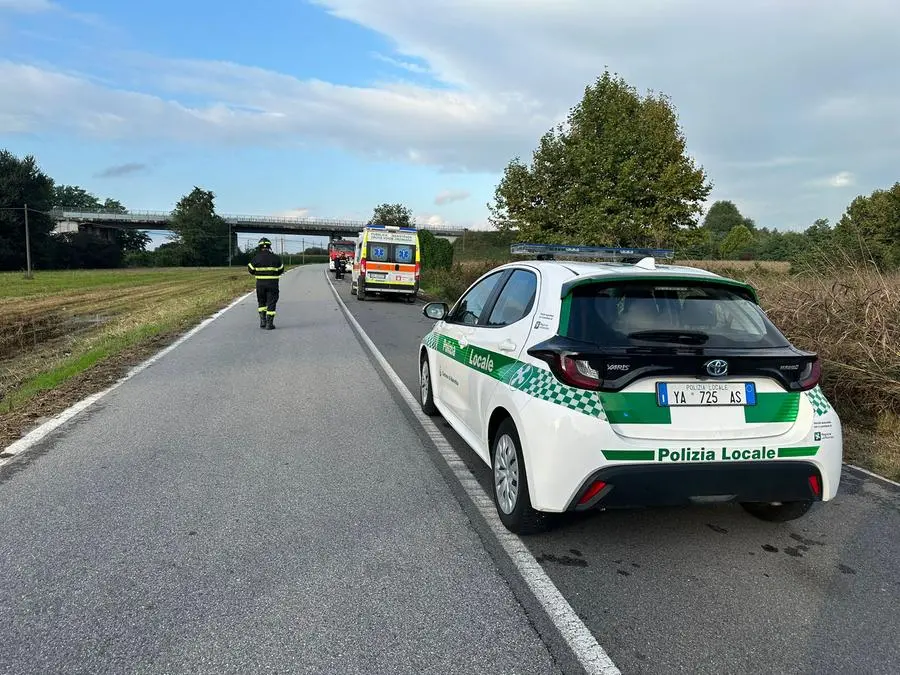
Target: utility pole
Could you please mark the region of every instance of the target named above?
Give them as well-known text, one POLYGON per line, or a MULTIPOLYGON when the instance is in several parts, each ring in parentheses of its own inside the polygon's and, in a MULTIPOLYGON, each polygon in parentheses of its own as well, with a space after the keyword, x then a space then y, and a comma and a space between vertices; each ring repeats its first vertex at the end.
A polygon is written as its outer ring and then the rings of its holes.
POLYGON ((27 264, 26 279, 32 279, 31 255, 30 246, 30 237, 28 217, 28 209, 27 202, 24 206, 25 243, 26 247, 26 258, 27 264))
POLYGON ((229 221, 228 246, 229 251, 228 258, 228 266, 231 267, 232 265, 232 260, 233 256, 232 249, 232 225, 229 221))
POLYGON ((305 253, 306 249, 305 244, 305 239, 301 239, 302 257, 302 264, 305 265, 305 253))

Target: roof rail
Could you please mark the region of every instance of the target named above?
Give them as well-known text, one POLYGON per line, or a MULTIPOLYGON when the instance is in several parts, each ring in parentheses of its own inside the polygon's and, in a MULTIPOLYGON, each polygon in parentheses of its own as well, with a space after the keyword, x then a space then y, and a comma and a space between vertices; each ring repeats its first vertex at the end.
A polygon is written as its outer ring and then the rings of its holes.
POLYGON ((637 262, 647 258, 674 259, 674 249, 630 248, 578 246, 543 244, 519 243, 510 245, 510 254, 515 255, 525 255, 534 256, 539 260, 556 260, 595 259, 625 262, 637 262))

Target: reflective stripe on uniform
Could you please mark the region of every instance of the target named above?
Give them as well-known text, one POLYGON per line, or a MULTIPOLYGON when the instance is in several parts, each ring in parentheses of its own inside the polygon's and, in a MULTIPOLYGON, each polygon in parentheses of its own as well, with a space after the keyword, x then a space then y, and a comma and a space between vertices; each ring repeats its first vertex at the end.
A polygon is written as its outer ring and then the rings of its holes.
POLYGON ((274 311, 266 311, 267 316, 275 316, 276 312, 274 311))
POLYGON ((256 279, 265 280, 275 280, 281 278, 277 275, 256 275, 256 279))

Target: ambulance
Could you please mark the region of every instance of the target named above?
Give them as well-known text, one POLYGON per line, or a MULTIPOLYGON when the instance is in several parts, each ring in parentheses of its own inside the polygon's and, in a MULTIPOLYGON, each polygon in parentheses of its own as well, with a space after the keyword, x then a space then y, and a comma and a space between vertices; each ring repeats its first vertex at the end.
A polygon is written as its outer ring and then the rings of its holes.
POLYGON ((351 281, 351 293, 355 293, 358 300, 362 301, 374 294, 388 296, 401 297, 410 303, 414 303, 419 290, 420 272, 420 244, 417 228, 408 227, 377 225, 368 225, 360 233, 356 242, 351 281))

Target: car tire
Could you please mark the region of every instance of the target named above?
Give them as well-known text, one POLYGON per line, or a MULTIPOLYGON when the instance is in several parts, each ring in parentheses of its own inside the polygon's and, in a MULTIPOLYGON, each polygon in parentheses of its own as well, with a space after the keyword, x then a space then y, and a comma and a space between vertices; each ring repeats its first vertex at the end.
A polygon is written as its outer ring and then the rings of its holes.
POLYGON ((492 467, 492 492, 499 519, 510 532, 521 535, 535 534, 546 530, 548 525, 547 515, 532 508, 528 489, 526 469, 521 449, 521 444, 515 425, 511 419, 506 419, 499 427, 492 441, 491 463, 492 467))
POLYGON ((357 285, 357 291, 356 296, 359 301, 364 301, 366 298, 366 293, 362 283, 358 282, 357 285))
POLYGON ((788 502, 779 504, 750 502, 742 502, 741 505, 748 513, 762 520, 770 522, 785 522, 797 519, 805 515, 810 509, 813 503, 810 499, 809 501, 802 501, 788 502))
POLYGON ((429 359, 426 352, 422 357, 420 363, 419 377, 420 391, 420 405, 423 412, 429 416, 435 416, 440 413, 435 405, 432 384, 429 359))

